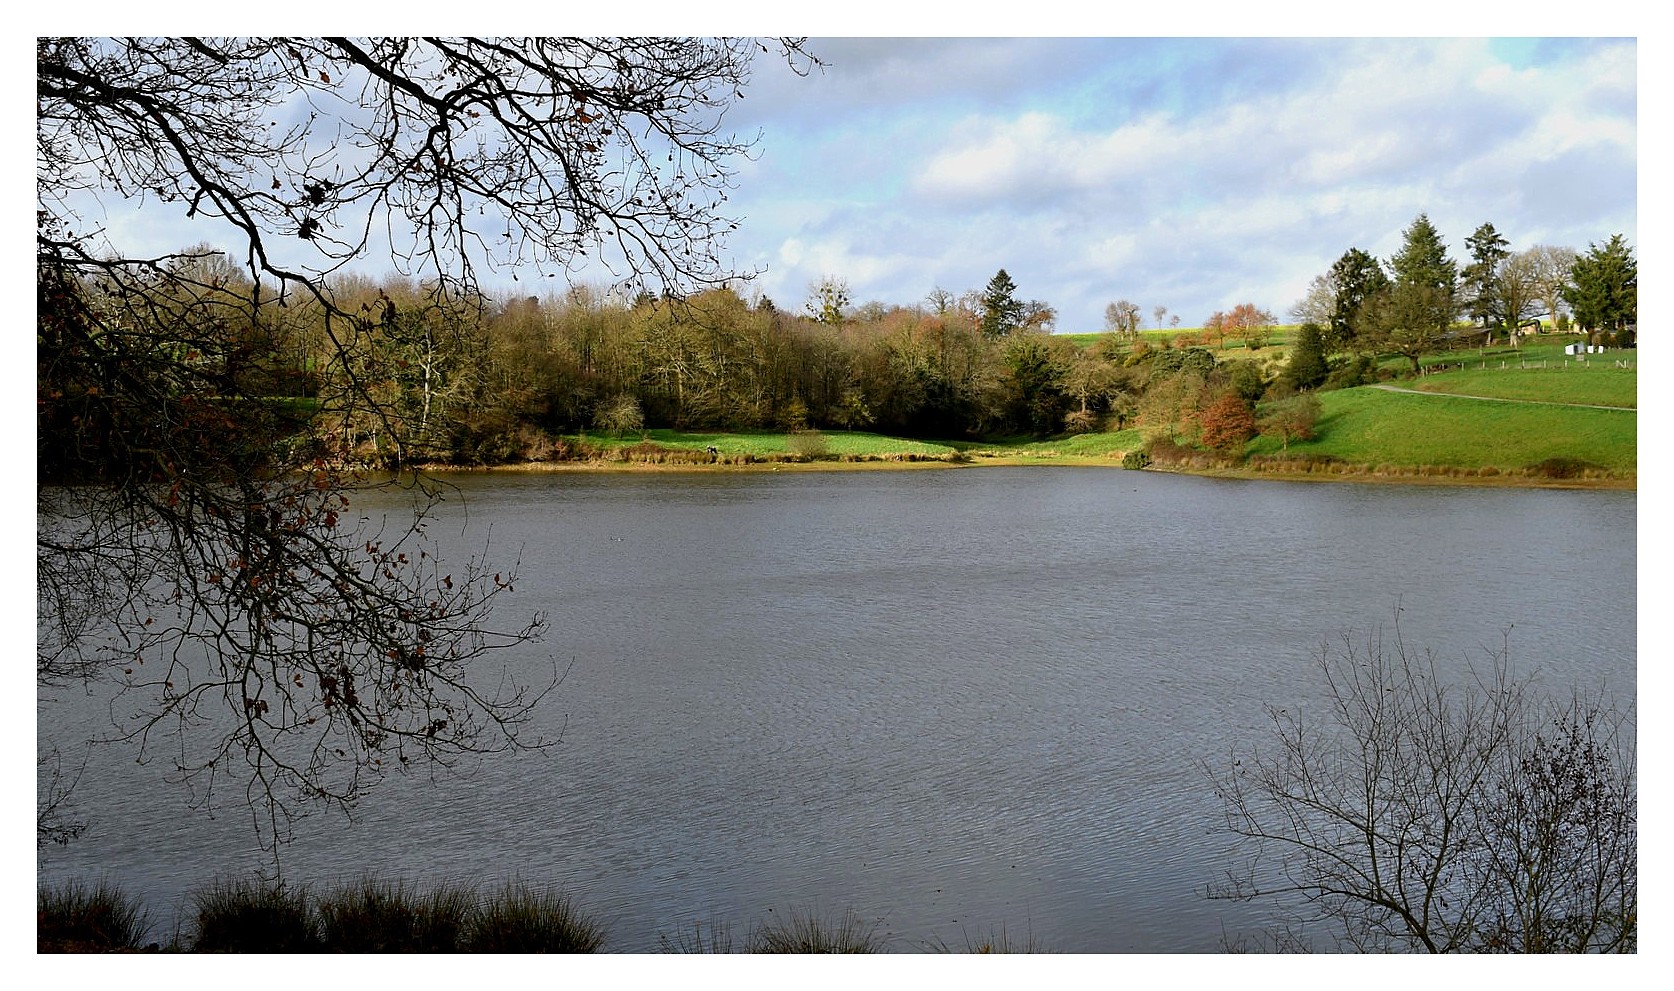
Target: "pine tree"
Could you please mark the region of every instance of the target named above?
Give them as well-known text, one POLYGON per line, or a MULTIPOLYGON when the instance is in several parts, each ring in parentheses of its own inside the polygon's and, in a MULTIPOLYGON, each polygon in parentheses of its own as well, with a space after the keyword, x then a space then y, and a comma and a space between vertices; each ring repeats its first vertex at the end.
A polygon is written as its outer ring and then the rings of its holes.
POLYGON ((1016 285, 1003 267, 989 282, 982 296, 983 313, 981 327, 984 336, 991 339, 1007 335, 1022 324, 1023 304, 1016 297, 1016 285))
POLYGON ((1587 253, 1578 257, 1571 268, 1571 284, 1561 294, 1570 306, 1577 323, 1589 332, 1612 331, 1620 343, 1632 343, 1637 321, 1637 262, 1621 234, 1615 234, 1604 246, 1590 245, 1587 253))
POLYGON ((1473 321, 1490 328, 1504 325, 1507 319, 1501 296, 1498 275, 1501 263, 1510 255, 1509 242, 1498 233, 1492 223, 1483 223, 1467 241, 1473 260, 1464 270, 1464 289, 1469 301, 1469 313, 1473 321))
POLYGON ((1394 276, 1393 284, 1374 311, 1372 323, 1382 346, 1408 358, 1413 374, 1417 374, 1421 355, 1436 348, 1452 323, 1457 311, 1458 268, 1448 256, 1440 235, 1425 214, 1420 214, 1404 232, 1402 248, 1388 261, 1394 276))
POLYGON ((1302 390, 1314 388, 1324 381, 1328 373, 1322 329, 1318 324, 1310 321, 1302 324, 1292 345, 1289 360, 1284 375, 1296 390, 1302 390))
POLYGON ((1330 320, 1328 350, 1344 350, 1355 344, 1367 315, 1367 304, 1376 299, 1388 289, 1388 279, 1379 261, 1361 249, 1351 248, 1333 265, 1328 275, 1334 301, 1330 320))

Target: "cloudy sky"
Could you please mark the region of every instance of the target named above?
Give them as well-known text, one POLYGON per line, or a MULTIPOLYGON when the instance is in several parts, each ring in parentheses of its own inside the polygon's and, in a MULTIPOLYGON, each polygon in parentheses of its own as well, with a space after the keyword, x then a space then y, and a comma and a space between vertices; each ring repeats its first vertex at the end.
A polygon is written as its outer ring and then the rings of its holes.
MULTIPOLYGON (((767 58, 723 126, 738 136, 760 135, 756 157, 739 165, 728 207, 744 222, 725 247, 733 268, 763 272, 747 293, 764 293, 783 309, 801 309, 813 282, 830 275, 847 281, 854 303, 918 304, 935 287, 957 294, 981 287, 1003 267, 1021 295, 1056 308, 1060 332, 1099 331, 1108 302, 1131 299, 1152 326, 1156 306, 1194 327, 1214 311, 1250 301, 1284 318, 1313 278, 1351 246, 1388 257, 1415 216, 1426 212, 1459 257, 1477 226, 1490 221, 1516 250, 1543 243, 1582 248, 1620 232, 1638 249, 1637 142, 1639 43, 1635 40, 1292 38, 813 38, 807 47, 827 64, 804 77, 767 58)), ((139 239, 156 251, 177 249, 220 233, 186 225, 153 203, 136 216, 104 218, 114 236, 139 239)), ((741 23, 707 24, 688 6, 680 17, 643 12, 627 33, 784 30, 746 9, 741 23)), ((875 16, 835 26, 871 35, 884 23, 875 16)), ((389 270, 387 257, 361 266, 374 278, 389 270)), ((1064 32, 1080 20, 1044 22, 1064 32)))
POLYGON ((1106 303, 1123 297, 1141 305, 1148 327, 1157 305, 1194 327, 1215 310, 1250 301, 1283 317, 1314 277, 1351 246, 1387 258, 1417 214, 1427 213, 1459 258, 1476 227, 1490 221, 1516 250, 1543 243, 1583 248, 1619 232, 1637 246, 1637 45, 1634 40, 1134 39, 814 39, 808 47, 828 64, 805 79, 766 63, 726 123, 741 133, 761 132, 758 158, 740 168, 732 206, 746 220, 729 245, 737 265, 766 269, 757 286, 783 308, 800 307, 812 282, 830 274, 847 280, 855 300, 912 305, 936 286, 958 294, 1007 269, 1023 296, 1055 306, 1061 331, 1100 330, 1106 303))

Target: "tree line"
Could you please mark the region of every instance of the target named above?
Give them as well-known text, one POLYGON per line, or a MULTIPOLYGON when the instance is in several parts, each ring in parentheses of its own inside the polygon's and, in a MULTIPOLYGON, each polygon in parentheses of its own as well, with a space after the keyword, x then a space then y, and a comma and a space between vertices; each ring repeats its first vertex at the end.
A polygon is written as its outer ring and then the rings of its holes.
MULTIPOLYGON (((1272 315, 1247 303, 1213 319, 1211 329, 1178 344, 1113 333, 1089 347, 1050 332, 1055 314, 1046 303, 1022 298, 1004 269, 984 289, 957 295, 934 288, 920 304, 851 306, 841 279, 814 285, 801 314, 727 284, 682 295, 614 292, 582 285, 539 296, 444 293, 409 278, 338 275, 329 282, 330 305, 306 299, 263 299, 239 266, 217 251, 201 246, 169 258, 159 276, 200 326, 186 335, 177 322, 155 328, 158 344, 254 398, 276 430, 307 421, 309 442, 383 466, 441 462, 487 464, 555 456, 562 437, 590 431, 618 435, 655 427, 689 430, 867 430, 906 437, 945 438, 1063 434, 1147 424, 1183 424, 1187 414, 1230 389, 1252 404, 1278 380, 1271 362, 1217 361, 1206 345, 1240 339, 1258 349, 1272 334, 1272 315)), ((45 478, 96 478, 110 451, 81 439, 99 435, 98 422, 85 416, 48 416, 42 420, 41 456, 45 478)), ((112 307, 124 288, 92 274, 77 281, 74 297, 91 308, 112 307)), ((52 384, 49 412, 69 413, 89 383, 52 384)))
POLYGON ((1552 330, 1585 332, 1593 343, 1633 347, 1637 333, 1637 264, 1632 249, 1619 233, 1581 253, 1565 248, 1539 244, 1516 253, 1491 222, 1480 225, 1467 240, 1471 260, 1463 264, 1449 256, 1440 232, 1422 212, 1402 233, 1401 247, 1389 258, 1381 261, 1360 248, 1350 248, 1314 280, 1290 314, 1305 327, 1306 354, 1295 359, 1309 366, 1297 384, 1308 388, 1325 378, 1324 356, 1332 354, 1399 355, 1417 372, 1421 356, 1451 347, 1503 340, 1515 348, 1524 332, 1549 320, 1552 330))

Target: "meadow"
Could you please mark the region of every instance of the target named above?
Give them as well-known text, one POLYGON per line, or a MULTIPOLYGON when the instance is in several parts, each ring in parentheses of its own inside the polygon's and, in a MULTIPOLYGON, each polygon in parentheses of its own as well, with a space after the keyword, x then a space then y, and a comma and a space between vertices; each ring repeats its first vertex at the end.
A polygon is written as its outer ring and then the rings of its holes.
MULTIPOLYGON (((1629 349, 1579 357, 1564 355, 1562 339, 1526 343, 1522 348, 1477 348, 1427 355, 1422 376, 1318 393, 1322 407, 1314 438, 1306 441, 1256 437, 1243 448, 1244 465, 1205 456, 1173 467, 1234 473, 1299 471, 1354 476, 1465 476, 1519 483, 1529 478, 1629 484, 1637 473, 1637 352, 1629 349)), ((654 429, 618 436, 589 433, 563 438, 583 462, 607 467, 784 464, 827 466, 914 464, 1115 464, 1147 442, 1142 428, 1043 438, 1020 436, 973 441, 908 439, 861 431, 731 432, 654 429)), ((1291 328, 1279 328, 1268 345, 1254 352, 1229 339, 1226 349, 1209 346, 1218 359, 1281 361, 1291 328)), ((1144 331, 1145 338, 1175 338, 1198 331, 1144 331)), ((1089 345, 1102 335, 1067 335, 1089 345)))

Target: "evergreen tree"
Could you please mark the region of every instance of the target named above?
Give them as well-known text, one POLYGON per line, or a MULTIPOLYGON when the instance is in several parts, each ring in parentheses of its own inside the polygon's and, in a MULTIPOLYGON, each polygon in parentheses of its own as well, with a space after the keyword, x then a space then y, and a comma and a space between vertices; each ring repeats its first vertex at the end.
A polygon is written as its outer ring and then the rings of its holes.
POLYGON ((1333 265, 1328 275, 1333 299, 1328 338, 1326 342, 1327 350, 1345 350, 1355 345, 1366 316, 1366 305, 1388 289, 1388 279, 1380 263, 1368 253, 1357 248, 1351 248, 1333 265))
POLYGON ((1329 371, 1325 354, 1322 327, 1310 321, 1302 324, 1298 330, 1284 375, 1296 390, 1302 390, 1314 388, 1324 381, 1329 371))
POLYGON ((1016 285, 1003 267, 989 282, 982 296, 982 319, 981 324, 983 335, 990 339, 1006 336, 1022 324, 1024 304, 1016 297, 1016 285))
POLYGON ((1414 375, 1418 372, 1420 355, 1437 348, 1457 313, 1458 265, 1448 257, 1441 237, 1426 215, 1420 214, 1404 232, 1402 247, 1388 262, 1395 279, 1389 291, 1374 310, 1372 322, 1379 344, 1409 359, 1414 375))
POLYGON ((1575 260, 1571 270, 1571 284, 1562 291, 1563 298, 1569 305, 1578 324, 1589 332, 1613 332, 1619 343, 1632 343, 1637 321, 1637 261, 1621 234, 1615 234, 1603 247, 1590 243, 1588 252, 1575 260))
POLYGON ((1470 318, 1485 327, 1499 327, 1505 324, 1507 317, 1501 296, 1498 273, 1502 262, 1510 255, 1508 241, 1499 234, 1491 223, 1483 223, 1466 241, 1474 261, 1463 270, 1464 291, 1467 297, 1470 318))
POLYGON ((1438 295, 1438 304, 1445 302, 1448 310, 1437 309, 1436 316, 1439 323, 1450 323, 1455 313, 1451 308, 1457 294, 1458 282, 1458 266, 1448 255, 1440 234, 1425 214, 1420 214, 1403 233, 1403 247, 1388 261, 1396 287, 1411 287, 1431 290, 1438 295))

